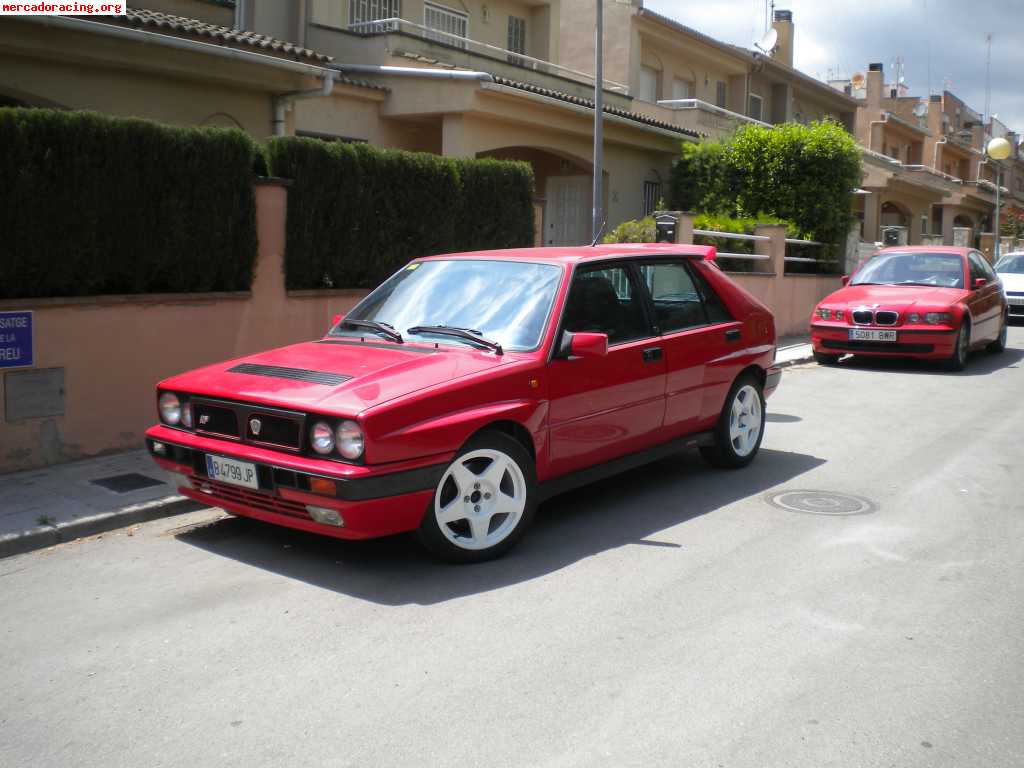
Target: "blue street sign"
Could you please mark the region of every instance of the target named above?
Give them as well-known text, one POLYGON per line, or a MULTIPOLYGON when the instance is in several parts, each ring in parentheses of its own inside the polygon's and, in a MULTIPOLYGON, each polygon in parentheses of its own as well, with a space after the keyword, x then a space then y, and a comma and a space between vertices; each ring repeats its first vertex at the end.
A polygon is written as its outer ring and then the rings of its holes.
POLYGON ((32 311, 2 311, 0 315, 0 369, 4 368, 27 367, 33 365, 33 350, 32 311))

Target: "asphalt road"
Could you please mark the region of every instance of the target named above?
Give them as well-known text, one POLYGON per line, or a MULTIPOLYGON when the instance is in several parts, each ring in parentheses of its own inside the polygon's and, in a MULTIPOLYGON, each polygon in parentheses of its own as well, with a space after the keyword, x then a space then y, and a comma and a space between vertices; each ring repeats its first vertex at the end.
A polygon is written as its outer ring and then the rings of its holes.
POLYGON ((771 402, 765 446, 753 466, 738 472, 708 470, 694 454, 672 459, 547 503, 530 535, 506 559, 479 567, 434 564, 406 538, 348 545, 203 511, 0 562, 0 765, 5 766, 736 766, 949 766, 1024 766, 1024 397, 1024 328, 1015 327, 1003 356, 980 355, 956 376, 914 362, 789 368, 771 402), (772 507, 765 497, 789 489, 835 492, 865 497, 871 504, 843 507, 809 496, 814 510, 861 514, 809 514, 772 507))

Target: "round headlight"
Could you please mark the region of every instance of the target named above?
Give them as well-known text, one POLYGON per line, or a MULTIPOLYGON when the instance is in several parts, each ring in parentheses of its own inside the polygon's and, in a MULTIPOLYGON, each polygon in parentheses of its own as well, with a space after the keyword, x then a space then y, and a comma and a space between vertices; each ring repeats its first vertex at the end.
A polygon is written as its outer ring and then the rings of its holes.
POLYGON ((192 407, 189 402, 184 402, 181 407, 181 422, 184 427, 191 429, 193 426, 193 416, 192 407))
POLYGON ((363 454, 364 448, 364 437, 361 429, 356 422, 349 420, 344 420, 338 427, 336 432, 338 452, 344 457, 351 460, 357 459, 363 454))
POLYGON ((316 422, 312 427, 310 431, 310 439, 312 447, 318 454, 325 455, 333 451, 335 443, 334 438, 334 434, 330 426, 324 422, 316 422))
POLYGON ((177 425, 181 420, 181 405, 178 397, 172 393, 166 392, 159 396, 158 405, 161 418, 167 425, 177 425))

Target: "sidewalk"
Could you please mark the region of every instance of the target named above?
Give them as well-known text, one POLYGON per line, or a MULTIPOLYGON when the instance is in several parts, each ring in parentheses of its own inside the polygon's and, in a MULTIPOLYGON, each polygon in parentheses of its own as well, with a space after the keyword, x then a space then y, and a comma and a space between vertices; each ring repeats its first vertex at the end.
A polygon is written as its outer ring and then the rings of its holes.
POLYGON ((197 509, 200 505, 175 493, 164 472, 149 457, 144 449, 0 476, 0 558, 60 543, 141 522, 197 509))
POLYGON ((808 336, 796 336, 794 337, 783 337, 778 340, 775 363, 780 367, 785 367, 801 363, 808 362, 813 359, 811 343, 808 336))

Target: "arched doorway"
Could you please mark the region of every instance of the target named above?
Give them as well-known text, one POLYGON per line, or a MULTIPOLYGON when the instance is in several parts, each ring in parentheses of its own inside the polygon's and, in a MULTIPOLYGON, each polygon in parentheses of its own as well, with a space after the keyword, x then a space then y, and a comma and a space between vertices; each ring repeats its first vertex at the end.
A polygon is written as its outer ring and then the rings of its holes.
MULTIPOLYGON (((549 246, 590 244, 591 240, 592 200, 592 164, 584 159, 550 148, 515 146, 478 152, 477 156, 529 162, 533 169, 535 180, 535 244, 549 246)), ((603 183, 605 207, 607 211, 607 183, 603 183)), ((605 171, 603 179, 607 182, 608 175, 605 171)))

